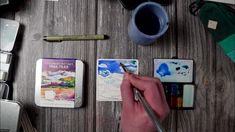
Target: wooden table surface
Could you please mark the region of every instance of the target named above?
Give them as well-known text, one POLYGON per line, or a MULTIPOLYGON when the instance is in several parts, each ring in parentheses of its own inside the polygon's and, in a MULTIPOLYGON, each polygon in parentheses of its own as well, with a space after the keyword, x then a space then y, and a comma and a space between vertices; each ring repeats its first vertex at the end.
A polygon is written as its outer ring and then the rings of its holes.
POLYGON ((235 64, 230 60, 226 56, 219 46, 213 41, 211 36, 204 28, 198 17, 190 16, 188 5, 194 0, 174 0, 171 5, 165 7, 168 13, 170 20, 170 27, 166 34, 162 37, 153 45, 145 47, 133 44, 128 37, 127 32, 127 26, 132 12, 123 9, 118 0, 61 0, 54 2, 43 0, 19 0, 12 5, 14 6, 1 7, 0 16, 4 18, 14 19, 20 22, 21 25, 14 51, 13 82, 13 99, 17 100, 23 103, 24 107, 28 113, 33 124, 39 132, 89 132, 93 131, 102 132, 115 132, 120 131, 119 121, 121 106, 121 102, 96 102, 96 60, 100 58, 135 58, 139 59, 140 65, 140 75, 153 76, 153 58, 170 58, 174 56, 181 58, 194 59, 196 66, 195 84, 197 85, 196 93, 195 110, 173 110, 163 124, 168 131, 177 132, 235 132, 235 64), (86 63, 85 82, 85 107, 77 109, 49 108, 42 108, 35 105, 34 101, 36 60, 42 58, 49 58, 58 57, 78 58, 82 60, 86 63), (106 34, 110 36, 110 39, 106 41, 87 41, 73 42, 51 43, 42 41, 42 36, 50 34, 106 34))

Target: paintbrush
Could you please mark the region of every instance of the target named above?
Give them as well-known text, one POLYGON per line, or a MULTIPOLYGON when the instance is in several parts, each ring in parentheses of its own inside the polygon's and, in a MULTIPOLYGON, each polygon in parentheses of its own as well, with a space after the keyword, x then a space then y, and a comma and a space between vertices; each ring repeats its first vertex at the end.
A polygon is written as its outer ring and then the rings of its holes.
MULTIPOLYGON (((152 121, 154 125, 158 132, 165 132, 165 131, 159 119, 156 115, 151 107, 146 100, 142 95, 138 89, 136 88, 134 88, 135 94, 138 100, 143 106, 146 112, 152 121)), ((125 73, 129 73, 124 64, 120 63, 120 65, 124 71, 125 73)))

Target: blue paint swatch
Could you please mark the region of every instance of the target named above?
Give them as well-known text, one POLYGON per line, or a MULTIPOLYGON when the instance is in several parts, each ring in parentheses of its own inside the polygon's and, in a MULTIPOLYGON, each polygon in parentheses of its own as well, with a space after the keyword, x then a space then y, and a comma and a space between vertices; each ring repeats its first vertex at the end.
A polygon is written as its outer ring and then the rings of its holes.
POLYGON ((156 72, 162 77, 164 76, 171 75, 171 73, 170 73, 168 65, 166 63, 162 63, 159 67, 156 72))
POLYGON ((185 82, 189 83, 193 81, 193 60, 187 60, 169 59, 154 59, 154 77, 158 77, 162 82, 185 82))

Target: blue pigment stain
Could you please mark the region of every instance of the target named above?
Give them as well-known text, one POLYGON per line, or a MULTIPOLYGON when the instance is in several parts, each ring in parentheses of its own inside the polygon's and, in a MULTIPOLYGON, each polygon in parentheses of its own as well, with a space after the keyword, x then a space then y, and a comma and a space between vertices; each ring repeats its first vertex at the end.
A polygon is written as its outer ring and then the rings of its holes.
POLYGON ((156 72, 162 77, 164 76, 171 75, 171 73, 170 73, 168 65, 166 63, 162 63, 159 67, 156 72))
POLYGON ((176 65, 179 63, 177 62, 168 62, 176 65))
MULTIPOLYGON (((123 74, 123 72, 120 67, 120 62, 115 60, 100 60, 98 63, 99 67, 98 65, 98 74, 104 77, 110 76, 109 75, 114 73, 123 74)), ((136 61, 131 61, 129 62, 122 62, 128 70, 129 68, 130 70, 131 71, 136 71, 137 69, 136 61)))
POLYGON ((190 67, 186 65, 181 66, 186 69, 188 69, 190 67))
POLYGON ((178 67, 177 66, 176 71, 180 70, 180 67, 178 67))

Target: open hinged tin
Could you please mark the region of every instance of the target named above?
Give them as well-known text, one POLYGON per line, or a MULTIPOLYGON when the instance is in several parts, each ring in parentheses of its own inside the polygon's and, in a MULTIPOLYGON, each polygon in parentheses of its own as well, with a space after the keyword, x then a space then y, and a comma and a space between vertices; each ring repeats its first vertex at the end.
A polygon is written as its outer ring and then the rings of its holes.
POLYGON ((12 55, 11 51, 12 51, 14 46, 17 34, 19 27, 19 22, 12 20, 4 19, 0 18, 0 82, 6 82, 8 79, 9 74, 10 70, 10 66, 12 61, 12 55))
POLYGON ((154 59, 154 77, 156 77, 160 79, 163 84, 164 89, 166 98, 168 104, 171 109, 182 110, 189 110, 194 109, 195 96, 195 92, 196 88, 194 84, 194 77, 195 73, 194 72, 195 70, 194 61, 190 59, 154 59))
POLYGON ((0 132, 19 132, 21 116, 23 107, 19 102, 13 101, 8 100, 0 99, 0 118, 0 132))

